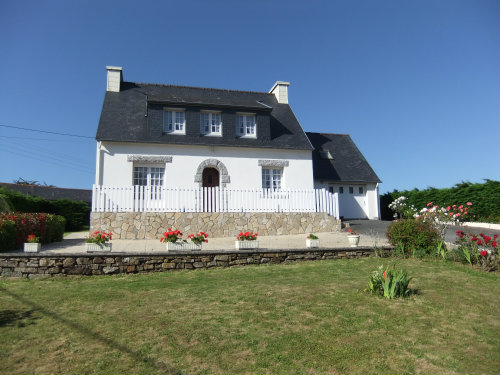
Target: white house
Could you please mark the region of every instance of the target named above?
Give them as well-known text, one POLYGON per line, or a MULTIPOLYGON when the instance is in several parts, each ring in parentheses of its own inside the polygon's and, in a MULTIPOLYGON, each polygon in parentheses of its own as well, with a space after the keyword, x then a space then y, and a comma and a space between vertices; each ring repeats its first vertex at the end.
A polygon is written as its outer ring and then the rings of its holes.
POLYGON ((378 178, 349 137, 344 135, 305 133, 288 104, 288 82, 277 81, 268 93, 128 82, 123 81, 122 67, 107 67, 107 88, 96 137, 97 143, 96 176, 93 194, 93 212, 318 212, 322 212, 334 217, 375 219, 379 217, 378 200, 378 178))

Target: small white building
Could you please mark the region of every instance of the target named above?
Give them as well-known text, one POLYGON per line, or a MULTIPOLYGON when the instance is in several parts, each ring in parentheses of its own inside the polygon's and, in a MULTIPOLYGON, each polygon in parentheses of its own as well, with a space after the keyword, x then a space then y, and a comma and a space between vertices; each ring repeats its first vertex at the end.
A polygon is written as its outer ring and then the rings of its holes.
POLYGON ((349 137, 344 135, 305 133, 288 104, 288 82, 277 81, 268 93, 128 82, 124 81, 121 67, 108 67, 107 88, 96 137, 97 143, 96 176, 93 194, 93 212, 139 212, 146 211, 169 212, 325 212, 334 217, 379 219, 378 178, 349 137))

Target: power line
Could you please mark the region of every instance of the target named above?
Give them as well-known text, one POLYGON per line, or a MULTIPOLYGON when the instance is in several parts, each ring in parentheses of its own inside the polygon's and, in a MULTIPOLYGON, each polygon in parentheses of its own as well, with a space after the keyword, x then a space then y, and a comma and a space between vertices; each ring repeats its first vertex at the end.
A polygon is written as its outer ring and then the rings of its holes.
MULTIPOLYGON (((0 138, 16 139, 25 140, 45 141, 50 141, 61 142, 61 139, 54 139, 40 138, 28 137, 24 137, 8 136, 0 135, 0 138)), ((65 142, 88 142, 85 140, 65 140, 65 142)))
POLYGON ((0 124, 1 127, 4 127, 18 129, 22 130, 33 131, 43 133, 53 134, 58 135, 74 137, 85 138, 92 139, 96 139, 93 137, 66 133, 52 132, 53 131, 40 130, 28 128, 14 126, 2 124, 0 124))

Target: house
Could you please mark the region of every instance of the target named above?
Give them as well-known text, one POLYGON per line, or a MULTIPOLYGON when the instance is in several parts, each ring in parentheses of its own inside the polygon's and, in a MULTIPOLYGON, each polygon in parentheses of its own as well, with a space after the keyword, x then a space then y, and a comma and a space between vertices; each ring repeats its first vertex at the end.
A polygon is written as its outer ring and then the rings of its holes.
MULTIPOLYGON (((130 82, 124 81, 122 67, 107 67, 107 88, 97 132, 96 179, 93 191, 94 228, 108 226, 104 219, 107 212, 138 214, 157 213, 158 223, 168 213, 252 213, 253 220, 261 213, 288 213, 287 217, 279 220, 291 221, 292 213, 312 214, 301 227, 303 231, 316 228, 310 222, 322 221, 325 229, 334 223, 318 219, 317 213, 338 219, 343 211, 338 201, 345 183, 346 194, 354 187, 356 198, 342 200, 344 205, 357 203, 362 208, 344 211, 356 217, 378 218, 378 179, 350 139, 343 141, 341 136, 305 133, 288 103, 288 82, 277 81, 269 92, 255 92, 130 82), (347 161, 354 169, 351 174, 345 174, 340 163, 347 161), (322 156, 326 151, 333 155, 333 159, 323 160, 322 156), (335 147, 349 143, 343 152, 335 147)), ((147 238, 148 225, 144 224, 144 234, 138 228, 130 238, 147 238)), ((286 233, 291 224, 282 222, 274 231, 286 233)), ((260 221, 256 225, 266 229, 260 221)), ((274 224, 275 218, 266 218, 274 224)))
POLYGON ((313 165, 314 185, 316 189, 325 188, 338 196, 339 213, 340 217, 345 218, 379 219, 380 215, 378 186, 381 181, 354 143, 348 134, 331 134, 306 132, 306 134, 314 147, 313 156, 313 165))

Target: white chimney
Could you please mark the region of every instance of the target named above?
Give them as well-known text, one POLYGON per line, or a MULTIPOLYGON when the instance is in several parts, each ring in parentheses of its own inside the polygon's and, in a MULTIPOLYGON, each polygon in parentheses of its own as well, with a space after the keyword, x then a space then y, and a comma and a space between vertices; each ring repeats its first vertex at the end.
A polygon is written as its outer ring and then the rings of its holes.
POLYGON ((107 91, 114 92, 120 92, 120 84, 123 80, 122 69, 122 67, 118 67, 108 66, 106 67, 107 71, 107 91))
POLYGON ((288 104, 288 87, 290 84, 289 82, 277 81, 269 92, 269 93, 273 93, 276 96, 278 103, 287 104, 288 104))

